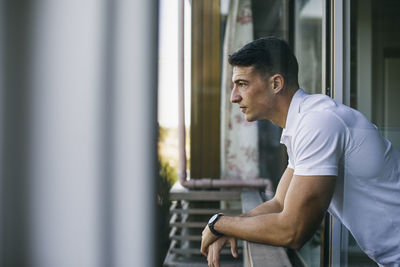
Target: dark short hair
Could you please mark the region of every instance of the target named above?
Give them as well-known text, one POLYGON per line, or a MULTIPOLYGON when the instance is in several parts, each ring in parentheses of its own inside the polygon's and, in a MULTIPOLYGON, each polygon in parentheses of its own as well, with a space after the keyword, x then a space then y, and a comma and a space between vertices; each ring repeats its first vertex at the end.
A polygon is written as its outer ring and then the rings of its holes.
POLYGON ((283 76, 287 85, 291 87, 296 86, 298 87, 298 63, 296 58, 288 45, 285 41, 275 37, 264 37, 247 44, 236 52, 229 56, 228 62, 233 66, 242 66, 247 67, 251 66, 263 76, 268 77, 275 74, 279 74, 283 76))

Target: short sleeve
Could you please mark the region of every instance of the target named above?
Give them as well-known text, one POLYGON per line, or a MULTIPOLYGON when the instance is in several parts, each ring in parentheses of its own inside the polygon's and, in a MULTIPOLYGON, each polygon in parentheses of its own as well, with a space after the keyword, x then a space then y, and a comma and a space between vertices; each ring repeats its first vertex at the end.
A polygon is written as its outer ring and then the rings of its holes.
POLYGON ((292 160, 289 154, 288 157, 288 163, 287 168, 289 168, 294 169, 294 165, 292 160))
POLYGON ((286 149, 287 149, 288 161, 287 168, 294 169, 294 165, 295 167, 291 153, 290 146, 290 141, 288 141, 287 137, 283 132, 280 140, 281 144, 285 145, 286 149))
POLYGON ((294 174, 299 175, 327 175, 338 176, 339 162, 344 153, 344 148, 347 130, 345 125, 335 114, 330 111, 314 111, 306 114, 300 119, 295 137, 293 140, 293 155, 295 159, 295 163, 294 174))

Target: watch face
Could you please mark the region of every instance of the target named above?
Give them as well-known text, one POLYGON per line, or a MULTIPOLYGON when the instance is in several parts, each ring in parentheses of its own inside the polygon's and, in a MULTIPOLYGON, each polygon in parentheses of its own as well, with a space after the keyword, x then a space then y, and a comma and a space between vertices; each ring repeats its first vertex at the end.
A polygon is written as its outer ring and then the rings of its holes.
POLYGON ((211 223, 217 218, 218 214, 214 214, 210 219, 208 223, 211 223))

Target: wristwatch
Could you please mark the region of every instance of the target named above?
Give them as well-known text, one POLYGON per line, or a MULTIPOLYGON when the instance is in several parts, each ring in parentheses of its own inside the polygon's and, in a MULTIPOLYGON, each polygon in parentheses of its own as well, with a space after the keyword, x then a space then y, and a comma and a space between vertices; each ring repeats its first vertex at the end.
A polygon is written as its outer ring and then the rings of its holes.
POLYGON ((219 236, 223 236, 223 234, 218 232, 214 229, 214 225, 218 220, 218 219, 224 215, 223 213, 218 213, 214 215, 210 218, 210 219, 208 223, 208 226, 211 232, 215 235, 219 236))

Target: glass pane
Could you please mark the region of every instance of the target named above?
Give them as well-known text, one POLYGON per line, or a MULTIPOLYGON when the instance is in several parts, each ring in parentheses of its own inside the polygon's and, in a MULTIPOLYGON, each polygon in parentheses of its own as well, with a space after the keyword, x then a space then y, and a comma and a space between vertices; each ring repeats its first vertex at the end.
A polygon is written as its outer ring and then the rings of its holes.
MULTIPOLYGON (((366 267, 373 266, 377 266, 377 264, 373 261, 366 255, 364 254, 353 237, 350 233, 348 233, 348 237, 347 256, 347 262, 349 267, 354 266, 362 266, 366 267)), ((348 232, 346 228, 342 227, 343 230, 348 232)))
POLYGON ((400 2, 391 0, 378 1, 374 0, 362 1, 359 0, 352 3, 351 28, 352 34, 351 48, 352 46, 351 65, 351 72, 357 75, 351 81, 351 105, 362 112, 377 125, 384 136, 389 139, 396 148, 400 149, 400 117, 398 116, 400 109, 398 102, 400 95, 399 85, 400 79, 399 72, 400 74, 400 23, 397 16, 400 9, 400 2))
MULTIPOLYGON (((299 63, 299 81, 300 87, 309 93, 321 93, 322 89, 321 85, 322 73, 322 27, 323 5, 322 0, 300 0, 295 2, 295 33, 294 31, 295 45, 294 50, 299 63)), ((309 242, 307 242, 299 252, 307 266, 320 266, 321 232, 319 229, 314 235, 309 242)))
MULTIPOLYGON (((266 120, 256 122, 258 127, 259 169, 260 177, 269 177, 273 183, 273 187, 276 188, 282 174, 286 168, 287 164, 287 159, 283 157, 285 153, 282 149, 280 142, 281 129, 270 122, 266 120)), ((253 23, 254 39, 257 39, 268 36, 273 36, 287 40, 289 33, 288 25, 284 22, 288 21, 288 7, 285 1, 279 0, 252 0, 253 23)))
POLYGON ((295 53, 299 63, 299 81, 300 87, 309 93, 321 93, 322 91, 321 83, 322 73, 322 30, 323 0, 300 0, 295 2, 295 53))
MULTIPOLYGON (((378 126, 382 134, 391 141, 398 150, 400 146, 400 107, 397 102, 400 96, 400 75, 400 23, 398 16, 400 9, 400 1, 388 0, 352 0, 351 5, 351 55, 350 74, 351 80, 350 105, 365 114, 372 122, 378 126)), ((353 237, 349 234, 348 240, 342 246, 347 256, 348 266, 376 266, 359 248, 353 237)))

